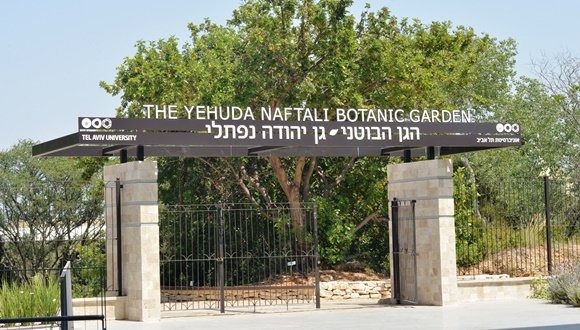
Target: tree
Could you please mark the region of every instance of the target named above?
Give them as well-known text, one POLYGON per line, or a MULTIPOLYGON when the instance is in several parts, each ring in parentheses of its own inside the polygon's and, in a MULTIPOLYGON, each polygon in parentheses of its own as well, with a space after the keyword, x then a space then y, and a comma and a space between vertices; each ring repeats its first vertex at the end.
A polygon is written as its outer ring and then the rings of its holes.
POLYGON ((558 103, 561 114, 565 121, 569 121, 569 124, 576 133, 580 135, 580 58, 568 52, 564 52, 550 59, 545 56, 540 60, 533 63, 536 74, 540 83, 549 94, 553 95, 558 103))
POLYGON ((553 211, 564 215, 569 225, 569 231, 574 232, 578 226, 577 205, 562 201, 578 195, 580 152, 580 127, 577 122, 580 117, 580 107, 578 101, 578 87, 580 62, 569 53, 550 59, 545 58, 535 64, 539 80, 523 76, 514 83, 513 92, 490 114, 491 118, 500 122, 519 123, 524 146, 479 152, 465 157, 473 170, 479 194, 488 200, 484 216, 501 220, 511 226, 524 226, 535 216, 542 214, 543 188, 541 176, 549 175, 554 185, 550 198, 553 205, 559 205, 553 211), (519 187, 529 187, 527 192, 521 191, 511 194, 510 200, 506 201, 508 188, 515 190, 519 187))
MULTIPOLYGON (((317 109, 343 107, 366 108, 472 108, 481 116, 487 114, 499 98, 508 93, 515 48, 513 40, 498 41, 487 35, 477 35, 472 29, 463 27, 453 28, 450 22, 425 25, 418 21, 397 20, 385 7, 374 14, 369 8, 358 20, 348 11, 352 1, 346 0, 247 0, 237 9, 226 26, 219 26, 208 20, 198 25, 190 23, 191 41, 180 50, 176 38, 151 42, 138 41, 136 54, 124 60, 113 83, 102 82, 101 86, 110 94, 121 96, 120 116, 139 117, 143 104, 185 104, 263 106, 277 107, 303 105, 317 109)), ((206 166, 207 178, 218 191, 225 186, 238 188, 246 199, 258 205, 280 201, 281 196, 294 210, 299 210, 300 203, 310 200, 313 186, 323 187, 335 179, 318 175, 323 169, 316 157, 269 157, 254 160, 240 159, 202 159, 197 161, 206 166)), ((338 169, 334 173, 348 172, 354 165, 375 166, 372 162, 362 162, 358 159, 335 158, 324 162, 338 169)), ((302 226, 301 212, 291 214, 294 226, 302 226)), ((377 209, 354 221, 362 222, 377 209)))
POLYGON ((386 197, 388 182, 386 172, 387 158, 366 158, 356 159, 352 158, 346 166, 337 166, 337 160, 332 158, 320 158, 318 178, 312 188, 319 208, 318 219, 321 260, 327 265, 339 264, 345 261, 356 261, 378 272, 389 273, 389 266, 387 257, 389 244, 388 235, 387 211, 388 205, 386 197))
POLYGON ((520 124, 524 145, 520 147, 488 151, 474 154, 470 157, 479 178, 503 180, 515 177, 535 177, 546 175, 572 182, 577 182, 580 157, 580 127, 577 122, 580 117, 580 105, 578 101, 578 69, 580 65, 577 59, 571 57, 565 60, 558 56, 557 60, 561 66, 557 69, 546 64, 539 66, 541 80, 525 77, 520 78, 514 85, 514 92, 491 114, 491 118, 500 122, 516 122, 520 124), (552 70, 550 74, 545 70, 552 70))
POLYGON ((103 187, 97 172, 87 178, 82 178, 88 174, 76 159, 49 158, 33 158, 31 155, 32 141, 22 141, 9 150, 0 154, 0 242, 3 252, 0 258, 0 263, 10 270, 18 271, 25 278, 36 271, 61 267, 64 261, 69 260, 75 256, 75 246, 89 242, 98 236, 104 224, 102 216, 103 187))
POLYGON ((565 149, 561 152, 562 158, 567 158, 562 165, 566 170, 570 171, 568 175, 574 183, 580 181, 580 170, 577 165, 580 163, 580 58, 568 52, 564 52, 551 59, 545 57, 533 64, 539 81, 545 92, 550 95, 555 104, 548 110, 551 113, 558 119, 557 136, 558 134, 560 145, 565 149))

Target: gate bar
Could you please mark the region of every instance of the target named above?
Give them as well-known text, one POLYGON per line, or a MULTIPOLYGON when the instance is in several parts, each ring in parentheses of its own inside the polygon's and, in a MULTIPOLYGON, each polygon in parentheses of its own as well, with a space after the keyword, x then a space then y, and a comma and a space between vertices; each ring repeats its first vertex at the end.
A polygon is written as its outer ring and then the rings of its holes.
POLYGON ((116 215, 117 245, 117 272, 118 292, 118 296, 122 296, 122 277, 122 251, 121 218, 121 190, 122 186, 120 182, 120 178, 117 178, 115 182, 116 204, 116 215))
POLYGON ((417 255, 416 250, 417 252, 416 243, 416 213, 415 215, 416 200, 411 200, 412 212, 413 234, 413 251, 414 273, 414 285, 414 294, 415 304, 418 300, 418 292, 417 285, 418 287, 417 270, 417 255))
POLYGON ((317 216, 317 208, 315 203, 313 206, 313 218, 314 216, 313 222, 314 242, 313 240, 314 246, 315 280, 315 304, 317 309, 320 309, 320 278, 319 263, 318 240, 317 216))
POLYGON ((218 265, 219 277, 220 299, 220 313, 225 313, 225 284, 224 253, 224 249, 225 221, 223 211, 223 205, 220 205, 218 209, 219 226, 218 231, 218 254, 217 259, 218 265))
POLYGON ((391 203, 392 221, 392 232, 393 258, 392 262, 393 266, 393 289, 395 301, 396 305, 401 303, 400 296, 400 287, 399 260, 399 256, 398 223, 398 201, 395 197, 391 203))

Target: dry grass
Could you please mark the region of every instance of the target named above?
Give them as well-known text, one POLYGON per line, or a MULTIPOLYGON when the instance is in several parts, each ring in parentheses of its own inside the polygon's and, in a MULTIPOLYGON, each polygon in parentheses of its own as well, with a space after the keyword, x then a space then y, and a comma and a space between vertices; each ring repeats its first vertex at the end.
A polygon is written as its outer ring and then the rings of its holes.
MULTIPOLYGON (((546 246, 542 245, 534 247, 525 247, 506 249, 490 255, 486 259, 474 266, 458 269, 458 274, 463 275, 489 274, 493 275, 498 274, 507 274, 513 277, 542 276, 548 275, 546 246)), ((554 269, 561 265, 568 265, 580 259, 580 244, 570 244, 566 245, 560 245, 553 247, 553 253, 552 260, 554 269)))

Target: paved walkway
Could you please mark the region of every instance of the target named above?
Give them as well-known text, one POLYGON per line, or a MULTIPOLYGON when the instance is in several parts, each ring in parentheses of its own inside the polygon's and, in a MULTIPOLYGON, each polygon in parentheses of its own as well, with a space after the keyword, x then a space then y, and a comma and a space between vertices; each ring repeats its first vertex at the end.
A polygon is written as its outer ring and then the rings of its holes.
POLYGON ((248 310, 230 311, 223 315, 206 313, 188 317, 164 318, 159 322, 108 321, 108 329, 114 330, 121 329, 169 330, 180 329, 278 329, 432 329, 496 329, 563 330, 580 329, 580 308, 574 308, 562 305, 553 305, 540 300, 528 299, 517 299, 480 302, 441 307, 429 306, 399 306, 352 302, 344 303, 335 303, 323 302, 321 310, 305 309, 312 306, 292 307, 288 310, 284 307, 272 307, 265 312, 248 310))

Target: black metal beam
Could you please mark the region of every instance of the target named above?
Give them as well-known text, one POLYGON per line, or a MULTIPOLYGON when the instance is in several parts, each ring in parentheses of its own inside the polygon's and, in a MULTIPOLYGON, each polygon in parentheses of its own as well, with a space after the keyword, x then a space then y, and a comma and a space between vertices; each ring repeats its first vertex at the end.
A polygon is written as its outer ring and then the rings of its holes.
POLYGON ((248 149, 248 155, 258 155, 262 153, 267 152, 274 150, 278 150, 286 147, 282 146, 261 146, 259 147, 253 147, 248 149))
POLYGON ((123 149, 129 148, 132 146, 124 145, 112 145, 114 146, 107 147, 102 149, 103 156, 112 156, 114 153, 123 149))
POLYGON ((42 156, 49 155, 52 153, 64 150, 71 148, 75 146, 79 143, 79 133, 74 133, 55 139, 42 143, 32 146, 32 156, 42 156))

